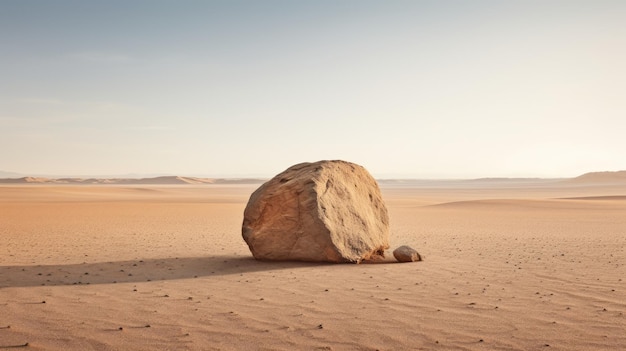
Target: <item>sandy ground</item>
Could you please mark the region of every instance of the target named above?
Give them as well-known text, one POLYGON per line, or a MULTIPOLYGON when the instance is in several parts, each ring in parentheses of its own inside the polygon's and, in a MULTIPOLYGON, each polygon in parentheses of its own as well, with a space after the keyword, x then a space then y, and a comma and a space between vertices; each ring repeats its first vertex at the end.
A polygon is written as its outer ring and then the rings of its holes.
POLYGON ((509 186, 485 182, 466 186, 425 188, 400 185, 383 187, 392 223, 391 248, 408 243, 426 257, 424 262, 361 264, 264 263, 253 260, 240 234, 243 208, 256 185, 102 186, 0 185, 0 349, 59 350, 526 350, 626 350, 626 186, 557 185, 549 184, 509 186))

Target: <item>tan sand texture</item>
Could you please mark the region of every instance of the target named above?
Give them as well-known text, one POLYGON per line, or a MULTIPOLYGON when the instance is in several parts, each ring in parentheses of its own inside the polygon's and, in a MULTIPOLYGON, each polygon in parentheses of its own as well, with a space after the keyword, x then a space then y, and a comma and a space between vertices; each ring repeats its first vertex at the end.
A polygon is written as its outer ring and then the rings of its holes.
POLYGON ((622 350, 626 348, 626 185, 575 182, 506 182, 487 180, 480 182, 439 183, 426 185, 408 182, 382 183, 383 196, 389 210, 391 229, 391 250, 405 243, 417 249, 425 261, 397 264, 388 251, 386 262, 375 264, 326 264, 285 262, 260 262, 253 259, 240 233, 245 204, 256 185, 50 185, 0 185, 0 349, 57 350, 522 350, 622 350))

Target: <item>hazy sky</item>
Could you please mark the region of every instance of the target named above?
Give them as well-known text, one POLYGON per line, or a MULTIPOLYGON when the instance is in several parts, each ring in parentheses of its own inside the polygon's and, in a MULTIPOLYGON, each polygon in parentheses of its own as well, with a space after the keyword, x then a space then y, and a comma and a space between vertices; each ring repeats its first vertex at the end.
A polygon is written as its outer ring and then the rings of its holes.
POLYGON ((86 175, 140 173, 221 176, 271 176, 298 162, 340 158, 361 164, 377 177, 458 178, 492 176, 573 176, 589 171, 626 169, 626 1, 525 0, 521 1, 361 1, 153 1, 56 1, 0 0, 0 170, 24 173, 86 175))

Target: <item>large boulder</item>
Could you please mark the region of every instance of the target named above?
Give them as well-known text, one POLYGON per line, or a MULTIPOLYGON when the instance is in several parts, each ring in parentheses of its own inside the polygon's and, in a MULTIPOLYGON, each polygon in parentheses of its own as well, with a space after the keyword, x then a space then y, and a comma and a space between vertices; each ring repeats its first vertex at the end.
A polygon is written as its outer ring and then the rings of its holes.
POLYGON ((255 258, 261 260, 288 260, 330 262, 359 262, 384 255, 384 251, 388 248, 389 228, 388 213, 376 181, 363 167, 352 163, 337 160, 298 164, 289 168, 261 186, 252 194, 245 209, 242 230, 243 237, 255 258))

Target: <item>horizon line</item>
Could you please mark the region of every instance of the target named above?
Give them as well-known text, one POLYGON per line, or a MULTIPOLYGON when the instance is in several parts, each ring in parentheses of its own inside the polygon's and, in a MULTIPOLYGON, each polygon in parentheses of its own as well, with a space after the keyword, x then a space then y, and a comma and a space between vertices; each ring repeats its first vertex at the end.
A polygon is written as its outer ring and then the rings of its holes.
MULTIPOLYGON (((166 177, 173 178, 177 177, 184 178, 240 180, 268 180, 274 177, 266 175, 254 174, 243 175, 239 174, 217 175, 185 175, 169 173, 134 173, 120 174, 80 175, 57 175, 36 173, 30 174, 26 174, 15 172, 0 171, 0 179, 44 178, 53 180, 66 179, 137 179, 135 180, 162 178, 166 177)), ((445 180, 449 181, 460 180, 548 180, 569 179, 579 177, 588 174, 626 172, 626 170, 620 170, 618 171, 596 171, 588 172, 574 176, 493 176, 471 177, 428 177, 411 175, 395 174, 391 174, 376 176, 372 176, 377 180, 387 181, 388 180, 420 180, 424 181, 435 180, 445 180)))

